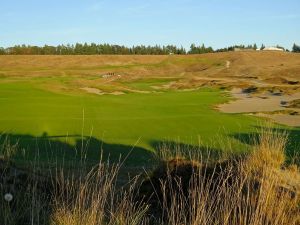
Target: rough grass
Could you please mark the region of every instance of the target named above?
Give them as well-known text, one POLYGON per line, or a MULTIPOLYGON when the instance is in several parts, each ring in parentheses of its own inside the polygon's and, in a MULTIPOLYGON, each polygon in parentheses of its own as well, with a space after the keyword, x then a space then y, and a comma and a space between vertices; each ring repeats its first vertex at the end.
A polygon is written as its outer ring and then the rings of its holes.
MULTIPOLYGON (((206 158, 202 157, 179 159, 179 155, 174 159, 162 159, 164 166, 156 168, 159 172, 153 172, 146 180, 149 186, 146 190, 153 199, 149 201, 147 194, 145 198, 145 186, 140 186, 140 177, 133 178, 127 185, 121 187, 116 184, 117 178, 120 171, 120 165, 110 165, 100 162, 98 166, 91 170, 81 169, 75 173, 57 169, 51 177, 55 188, 50 188, 50 192, 45 190, 46 184, 44 179, 40 187, 41 178, 37 178, 37 172, 29 173, 31 178, 22 184, 22 192, 15 191, 13 202, 6 202, 1 198, 0 222, 5 225, 26 224, 76 225, 83 224, 104 224, 133 225, 137 224, 174 225, 188 224, 193 225, 203 224, 250 225, 261 225, 268 224, 283 225, 288 224, 295 225, 300 223, 299 203, 300 179, 299 169, 294 165, 287 165, 284 154, 287 138, 285 133, 277 133, 271 130, 264 130, 258 138, 252 139, 255 143, 251 153, 241 157, 232 159, 224 158, 220 161, 207 164, 206 158)), ((6 169, 1 168, 1 196, 10 191, 2 189, 8 185, 4 181, 6 171, 14 168, 9 165, 1 162, 1 166, 6 165, 6 169)), ((19 176, 15 175, 13 184, 18 184, 19 176)), ((165 148, 164 151, 173 151, 165 148)))
POLYGON ((288 108, 300 108, 300 99, 296 99, 298 100, 294 100, 290 102, 289 103, 288 108))
MULTIPOLYGON (((176 87, 180 86, 180 83, 188 83, 196 78, 208 78, 215 80, 227 78, 228 79, 224 85, 229 86, 233 84, 238 85, 246 85, 249 81, 249 77, 255 77, 261 80, 266 81, 272 85, 278 85, 282 88, 284 88, 282 84, 278 84, 277 80, 282 78, 299 81, 299 55, 290 53, 258 52, 247 53, 245 52, 231 52, 227 53, 196 55, 178 56, 174 55, 170 56, 0 56, 0 71, 2 80, 19 79, 31 77, 48 78, 61 78, 72 77, 77 79, 80 78, 80 82, 83 86, 86 79, 93 78, 101 78, 101 75, 110 72, 122 75, 121 79, 98 79, 97 83, 104 84, 112 82, 117 87, 121 86, 124 87, 123 81, 127 82, 139 79, 140 81, 167 77, 178 79, 176 87), (225 66, 227 61, 231 62, 229 69, 225 66)), ((63 85, 70 89, 76 88, 72 82, 63 85)), ((296 90, 300 85, 292 85, 296 90)), ((198 87, 204 84, 206 82, 200 82, 198 87)), ((187 84, 186 88, 190 87, 187 84)))

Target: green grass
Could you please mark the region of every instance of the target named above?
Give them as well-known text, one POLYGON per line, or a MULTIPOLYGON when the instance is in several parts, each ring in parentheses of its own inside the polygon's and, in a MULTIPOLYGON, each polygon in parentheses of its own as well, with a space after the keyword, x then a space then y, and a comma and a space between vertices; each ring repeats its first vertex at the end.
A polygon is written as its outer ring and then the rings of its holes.
MULTIPOLYGON (((127 146, 135 145, 147 151, 153 151, 157 143, 166 140, 187 144, 197 145, 200 136, 204 145, 209 144, 219 136, 228 136, 243 132, 250 132, 257 123, 256 119, 247 116, 223 114, 213 109, 213 106, 226 100, 218 90, 210 89, 202 89, 198 91, 172 91, 160 93, 151 93, 147 94, 133 93, 118 96, 108 95, 98 96, 90 94, 58 94, 43 90, 33 83, 25 82, 0 83, 0 131, 21 137, 28 137, 47 137, 52 140, 66 140, 69 144, 73 144, 82 136, 90 136, 106 144, 108 149, 111 145, 127 146)), ((91 149, 90 151, 99 152, 99 149, 91 149)))
MULTIPOLYGON (((101 148, 105 157, 117 162, 121 153, 124 156, 130 153, 127 163, 133 166, 152 164, 153 154, 161 142, 167 141, 176 144, 210 147, 216 150, 225 151, 229 147, 236 153, 248 151, 246 146, 250 143, 249 136, 257 131, 257 126, 262 125, 258 118, 239 114, 227 114, 216 111, 214 107, 221 102, 228 101, 228 97, 221 90, 209 88, 203 88, 196 91, 168 91, 152 93, 130 93, 118 96, 110 95, 99 96, 82 92, 63 92, 55 93, 45 89, 42 84, 50 84, 60 83, 62 80, 54 78, 44 78, 27 81, 26 79, 7 80, 0 83, 0 132, 4 133, 0 139, 0 145, 8 133, 12 142, 19 142, 20 149, 25 149, 25 159, 33 160, 38 155, 39 160, 46 162, 54 160, 74 162, 74 158, 82 156, 82 151, 87 152, 87 159, 93 163, 99 160, 101 148), (232 146, 225 146, 228 142, 232 146)), ((291 133, 288 149, 292 151, 299 146, 300 130, 285 127, 281 129, 289 129, 291 133)), ((152 79, 130 84, 143 90, 147 90, 151 85, 166 81, 152 79)), ((21 153, 16 158, 21 162, 25 161, 21 153)))

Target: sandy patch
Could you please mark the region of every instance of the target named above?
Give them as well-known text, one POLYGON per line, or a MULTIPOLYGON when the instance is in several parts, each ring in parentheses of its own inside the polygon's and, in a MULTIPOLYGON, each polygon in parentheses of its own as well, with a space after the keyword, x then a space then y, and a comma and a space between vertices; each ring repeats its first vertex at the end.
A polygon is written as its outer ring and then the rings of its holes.
POLYGON ((104 93, 100 90, 96 88, 84 87, 85 88, 80 88, 80 90, 83 90, 89 93, 99 95, 103 95, 104 93))
POLYGON ((132 89, 128 89, 129 91, 135 93, 140 93, 145 94, 154 93, 150 91, 145 91, 132 89))
POLYGON ((300 93, 296 93, 291 95, 275 95, 270 93, 266 93, 254 96, 249 93, 244 93, 240 88, 235 88, 231 91, 231 95, 236 99, 224 104, 219 105, 218 108, 221 112, 230 113, 257 113, 254 115, 270 118, 274 120, 278 123, 287 125, 292 126, 300 126, 300 115, 293 115, 281 113, 275 114, 268 114, 268 112, 284 111, 288 110, 292 110, 300 114, 300 109, 296 108, 287 108, 289 102, 300 98, 300 93))
MULTIPOLYGON (((255 96, 253 96, 250 94, 242 92, 242 90, 238 88, 234 88, 231 92, 232 96, 237 100, 230 101, 229 103, 222 104, 218 106, 219 110, 226 113, 239 113, 262 112, 271 112, 283 110, 288 109, 285 107, 287 103, 293 100, 300 99, 300 93, 296 93, 291 95, 274 95, 267 93, 255 96)), ((292 108, 290 109, 298 111, 292 108)))
POLYGON ((296 115, 282 114, 269 114, 259 113, 254 115, 266 118, 269 118, 280 124, 282 124, 295 127, 300 127, 300 115, 296 115))
POLYGON ((160 86, 157 87, 160 89, 171 89, 173 86, 174 85, 178 82, 172 81, 166 84, 164 84, 160 86))
POLYGON ((80 89, 92 94, 101 95, 109 94, 112 95, 122 95, 126 93, 120 91, 116 91, 108 93, 102 91, 96 88, 84 87, 85 88, 80 88, 80 89))
POLYGON ((166 84, 159 86, 149 86, 152 88, 156 90, 167 90, 173 88, 173 84, 174 85, 177 83, 175 82, 171 82, 173 83, 166 84))
POLYGON ((231 61, 230 63, 230 61, 226 61, 226 67, 227 69, 230 68, 231 61))
POLYGON ((146 91, 133 89, 127 88, 123 88, 124 91, 126 91, 134 93, 139 93, 146 94, 153 93, 153 90, 152 92, 150 91, 146 91))
POLYGON ((126 93, 119 91, 115 91, 108 94, 115 95, 122 95, 126 93))
MULTIPOLYGON (((125 93, 121 91, 105 92, 102 91, 96 88, 86 87, 82 88, 79 89, 82 90, 83 90, 87 92, 88 93, 99 95, 121 95, 125 94, 125 93)), ((123 89, 123 90, 128 91, 134 93, 141 93, 146 94, 151 93, 150 91, 146 91, 131 89, 125 89, 127 88, 123 89)))

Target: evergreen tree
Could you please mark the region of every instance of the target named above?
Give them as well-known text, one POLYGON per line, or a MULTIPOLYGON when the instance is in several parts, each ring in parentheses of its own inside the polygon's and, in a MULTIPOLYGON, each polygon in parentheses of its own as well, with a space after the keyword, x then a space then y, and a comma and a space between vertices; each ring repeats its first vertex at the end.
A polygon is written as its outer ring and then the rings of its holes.
POLYGON ((188 53, 189 54, 200 54, 209 53, 213 52, 213 51, 212 47, 205 47, 205 46, 203 43, 201 46, 197 46, 194 44, 193 43, 190 47, 190 49, 188 53))
MULTIPOLYGON (((100 44, 92 43, 89 44, 87 43, 82 44, 77 42, 74 46, 69 44, 65 45, 63 44, 56 46, 45 45, 41 47, 37 46, 23 45, 16 45, 12 47, 2 48, 0 46, 0 54, 21 55, 80 55, 113 54, 128 55, 126 54, 134 55, 132 54, 141 55, 164 55, 172 53, 173 54, 187 54, 186 50, 181 46, 180 48, 174 45, 170 45, 162 46, 158 45, 152 46, 147 46, 143 45, 128 47, 121 45, 100 44)), ((187 53, 192 54, 198 54, 202 53, 213 52, 213 50, 211 47, 205 48, 204 44, 201 46, 197 46, 193 44, 190 51, 187 53)))
POLYGON ((2 47, 0 47, 0 55, 4 55, 5 53, 5 49, 2 47))
POLYGON ((292 50, 292 52, 296 53, 300 53, 300 46, 299 46, 294 43, 292 50))

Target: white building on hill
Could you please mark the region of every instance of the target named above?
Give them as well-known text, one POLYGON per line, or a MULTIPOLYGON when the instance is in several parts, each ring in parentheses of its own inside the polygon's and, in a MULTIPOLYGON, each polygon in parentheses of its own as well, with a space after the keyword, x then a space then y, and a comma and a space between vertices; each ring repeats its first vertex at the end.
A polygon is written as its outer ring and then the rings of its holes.
POLYGON ((267 47, 262 50, 266 51, 284 51, 284 49, 276 47, 267 47))

